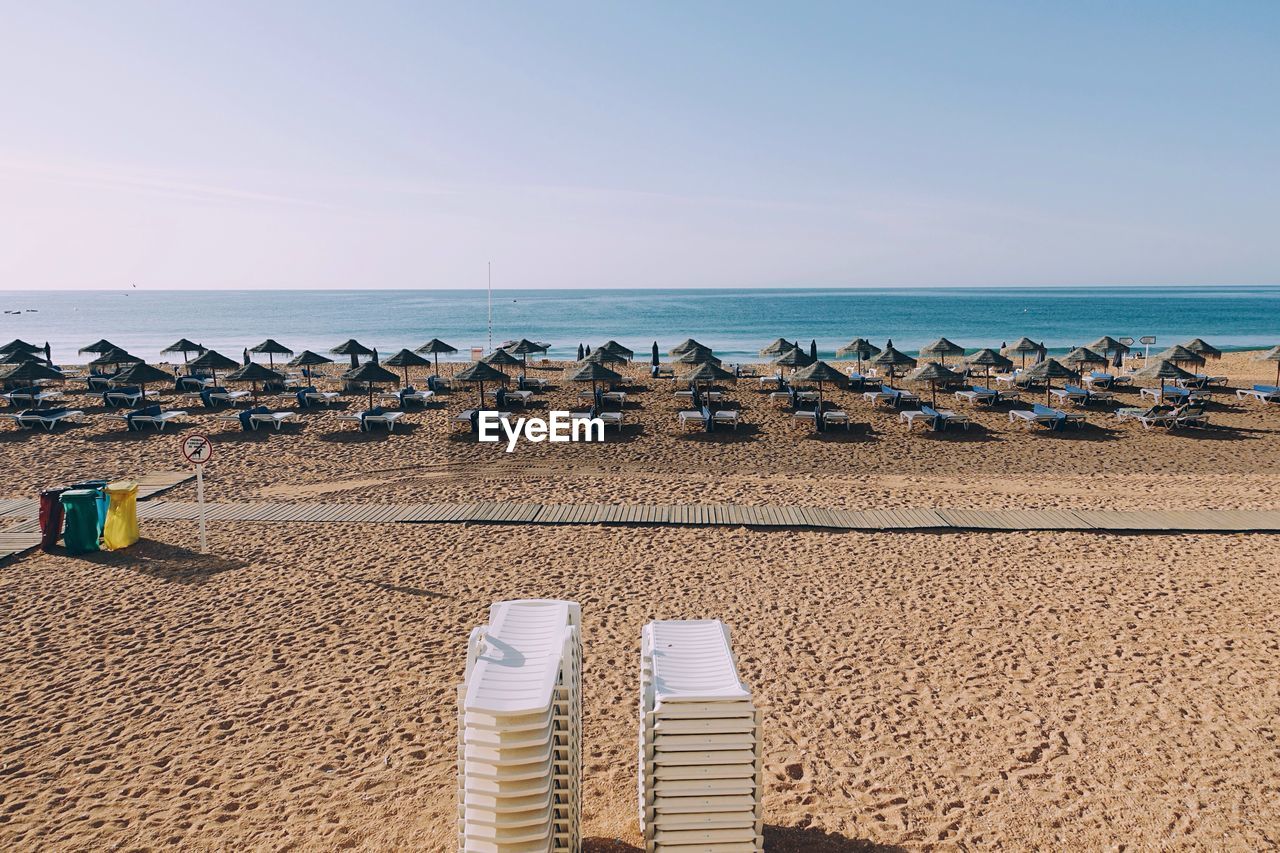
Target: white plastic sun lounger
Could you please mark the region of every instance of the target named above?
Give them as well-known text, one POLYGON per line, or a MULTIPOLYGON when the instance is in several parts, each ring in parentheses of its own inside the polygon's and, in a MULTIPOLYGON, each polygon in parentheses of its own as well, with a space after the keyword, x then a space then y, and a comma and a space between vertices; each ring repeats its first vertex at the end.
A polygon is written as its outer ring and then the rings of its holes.
POLYGON ((639 792, 639 818, 647 850, 762 850, 762 769, 760 731, 761 715, 752 702, 750 692, 738 677, 727 628, 717 620, 651 622, 642 630, 638 788, 639 792))
POLYGON ((797 410, 792 413, 791 418, 792 425, 798 424, 811 426, 815 424, 817 415, 816 410, 797 410))
POLYGON ((458 770, 458 851, 577 851, 580 845, 581 733, 581 670, 580 609, 575 602, 544 600, 496 602, 490 609, 488 625, 474 629, 468 641, 464 680, 458 688, 459 725, 458 770))
POLYGON ((1236 395, 1237 399, 1253 398, 1260 402, 1267 403, 1280 403, 1280 387, 1272 386, 1260 386, 1256 385, 1252 388, 1248 389, 1236 389, 1236 395))
POLYGON ((55 410, 43 411, 31 410, 15 413, 5 413, 5 417, 12 418, 19 429, 34 429, 41 427, 51 432, 63 421, 78 421, 83 418, 84 412, 80 410, 55 410))
POLYGON ((135 406, 142 397, 141 391, 137 391, 127 392, 119 390, 108 390, 103 394, 104 399, 117 406, 135 406))
MULTIPOLYGON (((534 396, 534 392, 526 390, 510 390, 505 392, 505 398, 507 402, 523 407, 527 406, 529 400, 534 396)), ((496 399, 497 395, 497 389, 493 389, 486 392, 486 397, 496 399)))
POLYGON ((734 409, 720 409, 712 411, 712 419, 713 423, 731 425, 736 432, 740 422, 740 418, 738 410, 734 409))
MULTIPOLYGON (((255 430, 264 425, 272 426, 276 431, 280 431, 283 424, 297 419, 297 413, 293 411, 275 411, 277 412, 257 413, 249 415, 250 427, 255 430)), ((227 423, 240 423, 240 414, 227 413, 216 416, 217 421, 227 423)))
POLYGON ((158 431, 163 431, 170 421, 177 420, 187 416, 188 412, 181 410, 166 410, 154 415, 133 415, 132 417, 128 414, 108 414, 107 418, 125 423, 131 429, 141 430, 142 425, 150 425, 158 431))
POLYGON ((10 405, 16 408, 38 408, 47 403, 52 403, 64 399, 61 391, 53 390, 32 392, 28 391, 17 391, 0 395, 8 401, 10 405))
POLYGON ((388 432, 393 432, 396 423, 405 413, 401 411, 386 411, 381 414, 365 416, 361 413, 343 414, 338 416, 338 421, 352 422, 356 423, 362 431, 370 431, 375 424, 381 424, 385 426, 388 432))

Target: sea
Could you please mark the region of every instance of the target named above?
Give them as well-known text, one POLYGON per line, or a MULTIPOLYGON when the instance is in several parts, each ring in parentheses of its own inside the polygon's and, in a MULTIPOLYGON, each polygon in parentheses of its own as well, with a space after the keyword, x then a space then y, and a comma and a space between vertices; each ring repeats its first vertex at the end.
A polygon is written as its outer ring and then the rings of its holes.
POLYGON ((1210 287, 1154 287, 759 289, 683 289, 493 290, 432 290, 2 291, 0 299, 0 343, 16 338, 40 345, 49 342, 56 363, 76 363, 78 349, 103 337, 150 362, 180 358, 160 355, 162 349, 182 336, 233 358, 270 336, 297 352, 308 349, 323 353, 351 337, 387 356, 405 347, 415 349, 435 336, 459 349, 458 359, 520 337, 551 344, 551 358, 573 358, 580 343, 594 347, 612 338, 646 358, 655 340, 662 351, 691 336, 729 362, 752 359, 762 347, 779 337, 816 345, 823 358, 858 336, 911 353, 942 335, 967 348, 996 347, 1026 335, 1058 354, 1107 334, 1117 338, 1153 338, 1152 351, 1199 336, 1225 351, 1280 344, 1280 286, 1218 286, 1210 287))

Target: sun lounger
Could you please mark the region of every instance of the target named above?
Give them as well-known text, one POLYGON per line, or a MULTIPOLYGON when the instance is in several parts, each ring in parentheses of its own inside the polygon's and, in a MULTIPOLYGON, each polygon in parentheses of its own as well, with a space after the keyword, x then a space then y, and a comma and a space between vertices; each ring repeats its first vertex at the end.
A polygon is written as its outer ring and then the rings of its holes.
POLYGON ((383 424, 388 432, 393 432, 396 423, 405 413, 401 411, 384 411, 375 409, 348 414, 343 414, 338 416, 337 420, 357 423, 362 431, 370 431, 374 425, 383 424))
POLYGON ((51 404, 63 399, 62 392, 55 390, 41 390, 37 388, 24 388, 0 395, 6 399, 13 408, 39 408, 47 403, 51 404))
POLYGON ((545 391, 549 385, 549 381, 543 378, 525 376, 523 379, 518 380, 518 390, 527 390, 531 389, 537 392, 545 391))
POLYGON ((103 393, 103 403, 109 407, 116 407, 135 406, 143 396, 140 388, 133 387, 131 388, 117 388, 108 390, 103 393))
POLYGON ((1175 418, 1174 427, 1195 427, 1204 428, 1209 426, 1209 417, 1201 404, 1191 403, 1175 412, 1175 418))
POLYGON ((26 410, 16 413, 5 413, 5 416, 14 420, 16 426, 21 429, 34 429, 41 427, 51 432, 63 421, 77 421, 84 417, 84 412, 80 410, 71 410, 63 408, 41 410, 35 409, 26 410))
POLYGON ((403 407, 407 405, 424 405, 435 398, 435 392, 428 390, 402 390, 395 392, 384 392, 378 396, 382 402, 403 407))
POLYGON ((1212 396, 1207 389, 1197 389, 1185 388, 1177 386, 1166 385, 1161 388, 1141 388, 1140 397, 1158 399, 1162 398, 1185 402, 1191 400, 1206 399, 1212 396))
MULTIPOLYGON (((709 390, 700 392, 700 397, 705 400, 711 402, 718 402, 723 399, 723 392, 709 390)), ((679 402, 692 401, 693 396, 693 392, 689 390, 674 391, 674 395, 679 402)))
POLYGON ((799 424, 811 426, 815 424, 817 418, 817 414, 816 410, 797 410, 792 413, 791 420, 793 424, 799 424))
POLYGON ((999 400, 999 392, 994 390, 979 386, 975 386, 967 390, 957 391, 953 393, 956 399, 964 400, 972 404, 992 405, 999 400))
POLYGON ((159 406, 150 406, 125 413, 107 415, 108 419, 123 421, 130 431, 142 431, 144 426, 151 426, 157 431, 163 431, 169 422, 180 419, 187 416, 187 412, 182 410, 161 410, 159 406))
POLYGON ((221 414, 216 417, 217 421, 227 423, 237 423, 243 428, 247 427, 247 431, 255 431, 260 427, 265 425, 273 427, 276 431, 280 431, 284 423, 297 419, 297 413, 292 411, 258 411, 250 410, 245 412, 221 414))
POLYGON ((850 419, 846 411, 840 410, 827 410, 822 413, 824 427, 844 426, 846 429, 850 429, 850 419))
POLYGON ((617 428, 620 433, 624 422, 624 414, 620 411, 603 411, 595 413, 595 416, 603 421, 606 428, 611 426, 617 428))
POLYGON ((1239 399, 1252 398, 1264 403, 1280 403, 1280 386, 1266 385, 1260 385, 1256 384, 1250 389, 1238 389, 1235 396, 1239 399))
POLYGON ((1062 389, 1050 389, 1049 393, 1063 402, 1069 402, 1074 405, 1086 405, 1096 402, 1108 402, 1114 400, 1115 394, 1105 391, 1093 391, 1080 386, 1066 384, 1062 389))
POLYGON ((498 400, 498 390, 503 390, 503 399, 505 403, 517 405, 523 408, 527 406, 529 400, 534 396, 534 392, 526 390, 516 390, 492 389, 486 392, 486 397, 498 400))
POLYGON ((928 406, 922 406, 919 410, 900 412, 899 419, 906 422, 910 431, 916 420, 920 420, 935 431, 944 431, 947 426, 959 426, 967 430, 971 421, 965 416, 949 410, 936 410, 928 406))
POLYGON ((918 396, 910 392, 886 387, 876 391, 867 391, 863 393, 863 397, 871 402, 873 406, 880 402, 884 402, 893 407, 900 408, 904 405, 920 402, 918 396))
POLYGON ((1036 426, 1043 426, 1056 431, 1062 430, 1068 425, 1083 426, 1085 419, 1083 415, 1065 412, 1035 403, 1031 410, 1010 410, 1008 418, 1010 422, 1020 421, 1029 428, 1036 426))
POLYGON ((735 409, 719 409, 712 412, 712 422, 718 424, 729 424, 736 431, 740 422, 739 412, 735 409))

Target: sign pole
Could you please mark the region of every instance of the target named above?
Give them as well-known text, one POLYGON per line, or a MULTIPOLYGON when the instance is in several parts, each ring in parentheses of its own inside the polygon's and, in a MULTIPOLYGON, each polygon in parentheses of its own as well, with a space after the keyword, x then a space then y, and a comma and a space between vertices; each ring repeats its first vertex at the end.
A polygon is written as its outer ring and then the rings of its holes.
POLYGON ((208 554, 206 516, 203 482, 203 464, 195 464, 196 475, 200 544, 201 554, 208 554))

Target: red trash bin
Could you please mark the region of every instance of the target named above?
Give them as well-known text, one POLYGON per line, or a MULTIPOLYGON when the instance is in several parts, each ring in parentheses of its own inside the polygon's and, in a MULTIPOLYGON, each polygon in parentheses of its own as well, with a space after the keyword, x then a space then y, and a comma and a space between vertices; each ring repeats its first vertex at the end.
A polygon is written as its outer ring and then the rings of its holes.
POLYGON ((50 551, 56 544, 62 532, 64 515, 60 497, 65 488, 47 489, 40 493, 39 510, 39 523, 42 536, 40 543, 41 548, 46 551, 50 551))

